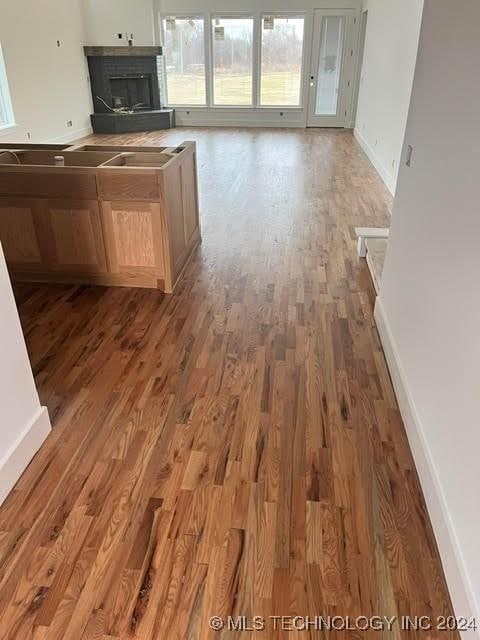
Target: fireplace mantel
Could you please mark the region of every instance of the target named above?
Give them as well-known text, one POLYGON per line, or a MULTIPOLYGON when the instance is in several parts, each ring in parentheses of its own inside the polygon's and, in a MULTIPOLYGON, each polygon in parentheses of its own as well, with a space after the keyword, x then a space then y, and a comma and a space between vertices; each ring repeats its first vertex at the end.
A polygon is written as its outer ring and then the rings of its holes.
POLYGON ((162 47, 158 46, 84 46, 84 52, 86 57, 112 57, 121 56, 144 57, 153 57, 162 55, 162 47))

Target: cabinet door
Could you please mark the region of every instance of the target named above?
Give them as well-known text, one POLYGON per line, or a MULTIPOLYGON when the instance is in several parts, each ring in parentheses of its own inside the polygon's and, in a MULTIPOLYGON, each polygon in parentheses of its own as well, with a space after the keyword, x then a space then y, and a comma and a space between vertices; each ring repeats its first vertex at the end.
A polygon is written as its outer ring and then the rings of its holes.
POLYGON ((42 263, 42 259, 37 224, 38 205, 36 200, 25 198, 0 198, 0 238, 7 263, 14 269, 38 269, 42 263))
POLYGON ((148 281, 162 280, 164 276, 164 260, 163 237, 160 214, 160 204, 156 202, 126 202, 102 202, 103 223, 105 231, 107 256, 110 272, 128 278, 141 284, 143 280, 148 281))
POLYGON ((49 267, 60 272, 96 274, 95 273, 106 273, 106 259, 102 228, 98 203, 96 200, 50 200, 43 201, 43 224, 48 231, 45 235, 48 240, 47 252, 49 267))

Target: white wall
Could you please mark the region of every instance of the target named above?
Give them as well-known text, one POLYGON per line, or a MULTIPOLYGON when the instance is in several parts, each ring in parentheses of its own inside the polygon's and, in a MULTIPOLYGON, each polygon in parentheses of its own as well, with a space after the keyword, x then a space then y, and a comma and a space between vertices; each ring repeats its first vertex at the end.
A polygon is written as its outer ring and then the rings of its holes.
POLYGON ((91 110, 87 68, 83 53, 84 36, 82 0, 3 0, 1 4, 0 29, 0 40, 3 50, 17 128, 0 131, 0 141, 27 141, 29 132, 32 141, 72 140, 91 131, 89 117, 91 110), (67 126, 69 119, 73 124, 72 128, 67 126), (57 46, 58 39, 61 46, 57 46))
POLYGON ((480 622, 480 515, 479 506, 480 484, 480 298, 479 127, 480 84, 472 77, 472 65, 480 59, 480 3, 476 0, 425 0, 425 12, 405 143, 414 147, 411 167, 401 166, 386 262, 376 314, 411 441, 457 615, 475 614, 480 622))
POLYGON ((153 16, 153 0, 84 0, 85 19, 87 44, 101 46, 120 46, 127 43, 124 35, 122 40, 117 37, 119 33, 134 34, 134 45, 151 45, 155 43, 153 16))
POLYGON ((364 9, 368 11, 367 29, 355 129, 355 135, 392 193, 395 192, 398 170, 407 117, 416 58, 423 5, 423 0, 364 0, 364 9))
POLYGON ((0 369, 0 414, 1 418, 0 439, 0 505, 12 488, 50 431, 50 425, 47 411, 40 404, 31 369, 2 249, 0 245, 0 369))

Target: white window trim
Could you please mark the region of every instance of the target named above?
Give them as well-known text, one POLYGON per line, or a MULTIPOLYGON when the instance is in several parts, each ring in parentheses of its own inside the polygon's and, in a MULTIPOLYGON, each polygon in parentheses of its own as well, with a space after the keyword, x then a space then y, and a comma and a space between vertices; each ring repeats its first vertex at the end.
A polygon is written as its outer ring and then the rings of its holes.
POLYGON ((12 129, 18 128, 18 127, 17 123, 13 122, 14 123, 0 125, 0 132, 6 131, 12 129))
POLYGON ((302 112, 305 104, 305 91, 306 83, 303 75, 307 67, 306 62, 307 49, 306 45, 307 29, 306 12, 298 11, 269 11, 247 12, 230 11, 220 12, 214 11, 210 12, 191 12, 187 13, 159 12, 159 26, 161 45, 165 46, 164 22, 165 18, 194 19, 202 19, 204 23, 204 50, 206 94, 206 104, 178 104, 168 102, 168 95, 166 61, 166 56, 162 54, 162 67, 163 71, 162 86, 162 95, 166 106, 185 111, 225 111, 264 112, 302 112), (281 18, 304 18, 304 24, 300 92, 300 103, 296 105, 260 105, 261 70, 261 32, 262 20, 265 15, 281 18), (212 22, 215 18, 226 19, 234 17, 253 19, 252 84, 252 105, 217 105, 213 103, 213 37, 212 22))
POLYGON ((0 101, 2 105, 2 110, 4 114, 4 119, 0 121, 0 131, 11 128, 16 126, 11 98, 6 70, 1 43, 0 44, 0 101))
POLYGON ((306 12, 290 12, 286 11, 280 12, 272 12, 262 11, 259 16, 259 29, 260 31, 257 44, 259 50, 258 55, 259 64, 257 81, 258 83, 258 109, 266 109, 284 110, 293 109, 304 109, 304 71, 306 67, 306 62, 305 58, 306 54, 305 40, 306 30, 306 12), (263 20, 265 16, 270 16, 274 18, 282 19, 303 19, 304 23, 303 28, 302 49, 300 75, 299 98, 299 103, 295 105, 261 105, 261 68, 262 60, 261 56, 262 48, 262 30, 263 20))

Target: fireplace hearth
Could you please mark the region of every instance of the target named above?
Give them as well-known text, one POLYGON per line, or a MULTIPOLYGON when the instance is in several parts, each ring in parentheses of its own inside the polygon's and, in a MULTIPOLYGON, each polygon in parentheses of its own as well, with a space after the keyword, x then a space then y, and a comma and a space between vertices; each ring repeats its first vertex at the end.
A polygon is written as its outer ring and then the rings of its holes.
POLYGON ((88 61, 94 110, 91 119, 94 132, 103 133, 119 133, 162 129, 174 126, 174 113, 172 109, 162 108, 158 75, 158 57, 161 53, 161 47, 84 47, 88 61))

